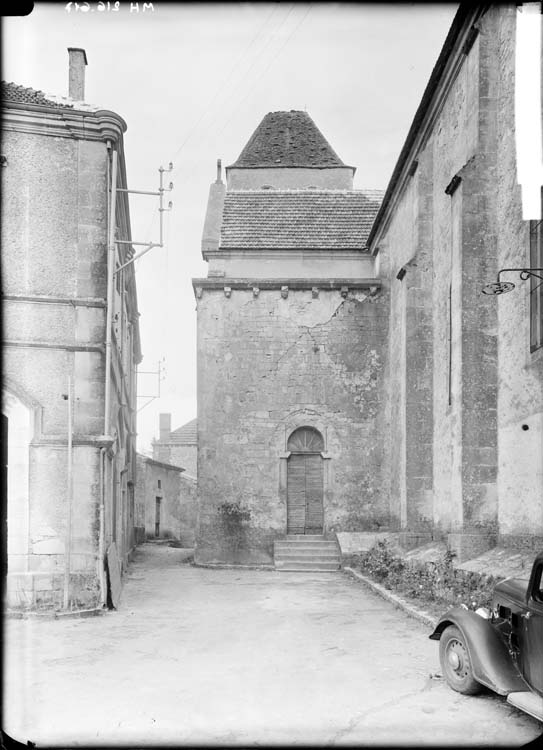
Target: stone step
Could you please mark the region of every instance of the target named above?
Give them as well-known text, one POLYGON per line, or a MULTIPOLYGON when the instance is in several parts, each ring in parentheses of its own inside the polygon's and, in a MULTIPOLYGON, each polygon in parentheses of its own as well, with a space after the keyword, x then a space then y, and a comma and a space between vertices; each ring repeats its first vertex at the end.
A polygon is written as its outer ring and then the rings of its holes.
POLYGON ((341 566, 339 560, 325 559, 311 559, 307 560, 295 559, 289 559, 287 560, 279 559, 275 561, 275 568, 284 568, 292 566, 302 566, 300 568, 320 566, 327 566, 338 570, 341 566))
POLYGON ((339 547, 334 541, 321 541, 299 542, 281 541, 274 541, 274 545, 281 548, 306 549, 333 548, 339 549, 339 547))
POLYGON ((336 541, 327 539, 322 535, 287 535, 286 538, 274 540, 274 556, 275 568, 279 571, 333 572, 339 570, 341 566, 341 560, 339 547, 336 541))
POLYGON ((305 543, 313 542, 311 543, 325 542, 330 543, 328 542, 336 543, 336 540, 332 539, 327 539, 322 536, 296 535, 290 536, 278 538, 274 541, 278 542, 301 543, 307 542, 305 543))
POLYGON ((339 570, 340 566, 339 562, 317 562, 313 561, 295 562, 288 562, 276 561, 275 566, 278 571, 304 571, 308 572, 312 571, 319 572, 333 572, 339 570))
POLYGON ((293 550, 280 550, 282 551, 274 550, 274 557, 277 559, 290 558, 294 557, 302 559, 310 559, 323 557, 329 559, 341 559, 336 550, 321 550, 315 551, 293 550))
POLYGON ((332 559, 340 559, 336 549, 313 551, 315 550, 282 550, 281 551, 275 550, 275 559, 289 559, 293 558, 308 559, 315 559, 319 558, 332 559))
POLYGON ((293 566, 312 567, 324 565, 325 566, 331 566, 335 569, 341 568, 339 560, 325 559, 314 559, 306 560, 294 559, 284 560, 280 559, 275 561, 275 568, 283 567, 282 568, 293 566))

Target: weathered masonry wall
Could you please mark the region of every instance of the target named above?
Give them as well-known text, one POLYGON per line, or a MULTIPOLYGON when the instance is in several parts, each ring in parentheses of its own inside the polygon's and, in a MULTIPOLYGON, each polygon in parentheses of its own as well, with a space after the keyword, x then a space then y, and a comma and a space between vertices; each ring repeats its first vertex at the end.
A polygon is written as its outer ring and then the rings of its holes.
MULTIPOLYGON (((105 414, 106 374, 105 370, 107 254, 109 183, 114 150, 118 155, 117 187, 127 185, 122 140, 125 124, 114 112, 82 112, 71 108, 31 105, 10 99, 9 83, 4 104, 3 185, 2 257, 4 330, 4 372, 3 415, 7 420, 8 450, 8 516, 9 536, 7 592, 8 606, 27 608, 92 608, 107 604, 106 553, 114 543, 121 571, 125 569, 134 544, 135 416, 135 360, 141 358, 134 273, 130 266, 115 277, 112 316, 109 415, 105 414)), ((117 192, 117 240, 126 240, 131 230, 126 193, 117 192)), ((124 244, 116 249, 120 259, 126 258, 124 244)))
POLYGON ((407 547, 444 536, 461 560, 471 557, 498 543, 540 546, 543 526, 543 350, 530 353, 530 284, 520 282, 514 292, 497 298, 481 294, 482 286, 495 279, 498 269, 530 266, 529 222, 523 220, 516 171, 514 129, 514 67, 515 7, 495 6, 486 11, 477 23, 477 31, 455 59, 449 83, 430 127, 424 134, 394 201, 394 206, 378 238, 378 269, 390 297, 389 353, 390 359, 389 410, 392 451, 399 458, 391 463, 391 495, 407 547))
POLYGON ((353 291, 342 297, 339 290, 300 290, 262 289, 256 294, 250 289, 233 289, 226 298, 223 289, 204 289, 198 300, 198 421, 199 439, 198 472, 199 519, 196 556, 197 562, 272 562, 272 541, 286 533, 286 441, 291 432, 299 426, 315 426, 325 438, 324 521, 326 535, 336 531, 390 528, 388 479, 383 460, 386 440, 383 405, 383 385, 387 354, 384 345, 387 312, 380 292, 371 297, 370 291, 353 291), (226 526, 231 522, 218 507, 238 503, 248 514, 234 534, 226 526))
POLYGON ((187 474, 193 477, 197 476, 197 445, 180 445, 172 443, 163 445, 157 442, 154 447, 154 458, 167 463, 184 468, 187 474))
POLYGON ((142 541, 156 538, 165 539, 169 538, 180 540, 186 548, 194 546, 197 509, 196 480, 192 477, 186 477, 180 468, 137 454, 137 478, 135 491, 136 527, 141 530, 142 541), (157 500, 160 508, 157 518, 157 500), (158 519, 158 535, 156 524, 158 519))
POLYGON ((394 515, 398 517, 403 534, 402 542, 409 547, 431 538, 433 518, 433 409, 432 272, 432 223, 421 219, 431 203, 431 162, 420 166, 409 185, 390 225, 385 239, 381 244, 380 272, 386 280, 391 308, 388 336, 390 363, 390 378, 387 384, 387 403, 390 438, 391 504, 394 515))
POLYGON ((354 171, 352 167, 320 168, 315 167, 311 168, 296 167, 276 168, 243 168, 227 167, 226 172, 229 189, 256 189, 267 187, 278 189, 285 188, 305 188, 310 187, 344 189, 352 189, 354 171))
POLYGON ((2 275, 3 280, 5 412, 16 430, 9 429, 10 483, 7 514, 11 524, 9 548, 8 604, 25 607, 61 607, 63 601, 66 545, 67 487, 68 375, 75 381, 73 408, 74 433, 71 544, 71 606, 90 607, 100 603, 98 548, 99 449, 87 436, 103 432, 104 369, 101 343, 105 326, 106 244, 106 147, 104 143, 5 131, 2 148, 8 164, 3 170, 2 275))
MULTIPOLYGON (((499 366, 497 426, 498 432, 498 513, 500 537, 503 542, 524 547, 528 544, 535 549, 543 547, 543 348, 530 352, 530 281, 519 281, 519 274, 506 274, 501 278, 516 283, 515 291, 490 299, 488 305, 495 305, 498 313, 499 366)), ((514 112, 515 6, 501 8, 497 22, 498 53, 495 63, 499 86, 497 96, 497 163, 496 181, 500 188, 497 194, 496 232, 498 268, 530 266, 529 222, 522 219, 521 195, 516 175, 514 112)))
POLYGON ((189 476, 184 473, 180 475, 180 516, 179 539, 183 547, 190 548, 195 546, 198 508, 197 487, 197 479, 193 476, 189 476))
POLYGON ((399 446, 403 460, 392 465, 393 485, 398 493, 404 542, 409 547, 445 533, 459 557, 471 555, 495 543, 497 530, 497 494, 496 485, 497 441, 496 430, 497 368, 496 311, 480 293, 481 281, 496 273, 495 207, 492 198, 495 182, 495 73, 492 62, 495 46, 494 19, 489 15, 470 49, 462 56, 445 99, 421 148, 379 246, 381 271, 388 276, 391 292, 390 328, 391 372, 398 382, 391 384, 391 401, 402 417, 392 424, 393 442, 399 446), (402 266, 406 271, 401 281, 395 277, 402 266))

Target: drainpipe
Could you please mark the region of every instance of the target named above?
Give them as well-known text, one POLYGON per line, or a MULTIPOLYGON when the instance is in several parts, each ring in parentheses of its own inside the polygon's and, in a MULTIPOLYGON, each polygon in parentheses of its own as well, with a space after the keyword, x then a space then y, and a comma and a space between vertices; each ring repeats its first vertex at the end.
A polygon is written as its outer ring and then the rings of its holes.
POLYGON ((72 406, 72 376, 70 372, 68 376, 68 393, 67 397, 68 407, 68 443, 67 466, 67 513, 65 543, 65 561, 64 584, 63 609, 68 610, 70 587, 71 551, 72 510, 73 480, 73 429, 72 406))
POLYGON ((105 481, 105 460, 106 448, 102 447, 100 450, 99 462, 100 478, 100 494, 99 517, 99 547, 98 551, 99 563, 99 578, 100 586, 101 604, 105 607, 107 603, 106 598, 107 595, 106 586, 104 560, 105 534, 105 505, 104 503, 105 489, 104 485, 105 481))
POLYGON ((117 161, 118 155, 116 150, 112 150, 112 157, 111 182, 111 199, 109 217, 109 227, 107 273, 107 299, 106 322, 105 365, 105 396, 104 419, 104 435, 109 435, 110 422, 109 419, 111 395, 111 355, 112 337, 111 330, 112 326, 113 304, 113 291, 116 249, 115 244, 116 211, 117 177, 117 161))
MULTIPOLYGON (((118 155, 116 150, 112 150, 111 142, 107 141, 107 149, 111 154, 111 170, 109 166, 109 158, 107 166, 110 188, 110 202, 108 208, 108 238, 107 261, 107 282, 105 360, 104 426, 103 430, 105 438, 109 437, 110 427, 111 377, 111 351, 112 339, 113 291, 116 248, 115 243, 116 212, 117 176, 117 165, 118 155)), ((100 448, 100 496, 99 519, 99 577, 102 606, 107 606, 107 590, 104 565, 105 551, 105 506, 106 490, 105 486, 106 478, 105 466, 106 448, 100 448)))

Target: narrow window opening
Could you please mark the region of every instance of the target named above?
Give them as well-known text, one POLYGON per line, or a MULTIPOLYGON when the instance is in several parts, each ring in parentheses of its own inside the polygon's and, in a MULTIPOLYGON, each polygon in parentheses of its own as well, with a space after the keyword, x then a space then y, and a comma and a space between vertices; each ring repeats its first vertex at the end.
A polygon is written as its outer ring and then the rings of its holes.
POLYGON ((157 497, 155 499, 155 537, 160 537, 160 520, 161 502, 161 498, 157 497))

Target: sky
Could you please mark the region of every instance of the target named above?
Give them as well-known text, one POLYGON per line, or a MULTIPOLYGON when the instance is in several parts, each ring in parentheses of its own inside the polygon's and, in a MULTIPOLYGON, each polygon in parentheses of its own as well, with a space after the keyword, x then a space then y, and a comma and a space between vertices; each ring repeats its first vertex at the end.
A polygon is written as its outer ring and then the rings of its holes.
MULTIPOLYGON (((149 453, 153 437, 158 437, 158 413, 170 412, 174 429, 196 417, 196 313, 191 278, 207 276, 207 265, 201 257, 201 237, 210 184, 215 180, 218 157, 224 166, 233 163, 266 113, 279 110, 306 110, 344 163, 357 167, 354 187, 385 189, 427 83, 457 9, 458 4, 272 3, 37 2, 30 16, 2 19, 3 79, 62 97, 68 94, 68 47, 84 47, 87 57, 85 101, 120 114, 128 125, 124 143, 129 190, 158 190, 160 166, 175 165, 165 182, 173 181, 171 212, 164 213, 165 247, 152 250, 135 263, 143 356, 138 379, 138 450, 149 453)), ((130 196, 132 238, 136 241, 158 241, 158 202, 153 196, 130 196)))

